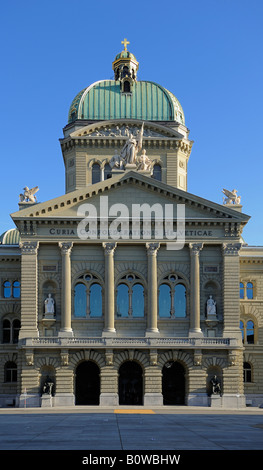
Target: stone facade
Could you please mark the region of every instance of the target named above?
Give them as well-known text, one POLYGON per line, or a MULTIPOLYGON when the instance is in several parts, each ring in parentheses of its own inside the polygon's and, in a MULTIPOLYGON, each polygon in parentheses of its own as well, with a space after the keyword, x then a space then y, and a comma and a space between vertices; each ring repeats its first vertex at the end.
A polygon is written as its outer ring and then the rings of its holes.
POLYGON ((65 128, 61 145, 65 166, 66 194, 44 203, 25 205, 12 215, 20 236, 19 245, 0 244, 0 332, 0 406, 58 406, 93 405, 100 406, 137 405, 156 406, 175 405, 241 407, 246 405, 259 406, 263 401, 263 339, 262 335, 263 309, 263 248, 246 246, 241 237, 242 229, 250 218, 232 204, 220 205, 187 193, 187 164, 193 143, 188 138, 189 131, 181 122, 145 122, 143 145, 152 164, 159 163, 161 171, 158 177, 135 168, 115 169, 105 178, 104 170, 117 148, 118 154, 127 139, 118 133, 121 126, 130 130, 141 126, 141 121, 122 118, 103 121, 71 121, 65 128), (134 204, 147 204, 153 211, 156 207, 164 213, 168 204, 173 208, 173 229, 177 227, 176 211, 180 203, 185 209, 184 245, 179 249, 170 249, 163 236, 153 236, 157 219, 150 220, 146 237, 141 220, 139 226, 140 236, 136 238, 126 237, 116 239, 107 232, 115 213, 110 213, 105 223, 106 203, 111 209, 121 202, 128 211, 128 234, 131 229, 131 216, 134 204), (97 214, 104 215, 99 221, 97 237, 80 238, 78 230, 84 204, 92 205, 97 214), (212 394, 211 380, 216 374, 222 390, 216 396, 212 394), (99 181, 93 182, 93 163, 98 163, 100 170, 99 181), (216 311, 208 313, 207 302, 210 297, 216 302, 216 311), (54 309, 46 310, 45 301, 49 296, 54 302, 54 309), (48 379, 53 383, 49 393, 43 393, 48 379))

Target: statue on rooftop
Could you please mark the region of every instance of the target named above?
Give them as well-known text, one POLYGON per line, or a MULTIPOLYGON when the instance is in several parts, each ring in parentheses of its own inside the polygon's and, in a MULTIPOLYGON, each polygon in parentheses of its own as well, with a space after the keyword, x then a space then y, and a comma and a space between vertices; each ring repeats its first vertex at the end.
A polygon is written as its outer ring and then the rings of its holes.
POLYGON ((241 196, 237 196, 237 190, 235 189, 231 190, 233 191, 226 190, 228 189, 223 189, 222 191, 226 197, 225 198, 224 197, 223 204, 235 204, 239 205, 241 201, 241 196))
POLYGON ((27 203, 33 202, 33 203, 37 202, 37 198, 36 198, 35 194, 39 189, 39 187, 37 186, 31 189, 29 189, 26 185, 26 187, 22 189, 24 189, 24 193, 22 195, 22 192, 19 196, 20 201, 18 202, 29 202, 27 203))

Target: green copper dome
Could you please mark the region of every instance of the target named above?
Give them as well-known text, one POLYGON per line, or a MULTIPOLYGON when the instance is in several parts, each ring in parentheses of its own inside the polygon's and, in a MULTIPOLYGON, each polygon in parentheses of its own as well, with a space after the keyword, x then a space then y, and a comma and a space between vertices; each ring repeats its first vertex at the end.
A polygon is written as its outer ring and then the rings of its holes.
MULTIPOLYGON (((77 94, 70 107, 68 118, 69 123, 79 120, 99 120, 122 119, 135 119, 147 121, 175 121, 185 125, 185 120, 183 110, 177 98, 170 92, 156 83, 149 81, 134 81, 132 88, 131 93, 124 93, 121 91, 120 82, 113 80, 102 80, 94 83, 77 94)), ((129 53, 127 51, 120 54, 129 53)))
POLYGON ((14 228, 14 229, 7 230, 7 231, 3 233, 0 237, 0 245, 19 245, 20 241, 20 234, 18 229, 14 228))

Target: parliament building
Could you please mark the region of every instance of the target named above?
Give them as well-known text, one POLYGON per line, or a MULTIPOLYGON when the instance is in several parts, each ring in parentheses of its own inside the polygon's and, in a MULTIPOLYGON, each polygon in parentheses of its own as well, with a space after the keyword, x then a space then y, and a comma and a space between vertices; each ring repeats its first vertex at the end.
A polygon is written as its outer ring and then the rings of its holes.
POLYGON ((123 40, 124 48, 112 62, 114 80, 99 80, 79 92, 72 102, 60 142, 65 169, 65 194, 45 202, 38 202, 38 187, 25 189, 20 196, 17 210, 11 214, 14 227, 0 236, 0 407, 61 407, 87 405, 102 407, 131 406, 163 407, 184 405, 209 407, 238 408, 263 405, 263 247, 248 246, 242 236, 242 232, 250 217, 243 212, 241 202, 235 190, 225 191, 226 199, 221 205, 189 193, 187 189, 187 168, 193 143, 190 139, 182 106, 173 93, 153 81, 138 81, 137 74, 139 64, 135 56, 127 50, 128 41, 123 40))

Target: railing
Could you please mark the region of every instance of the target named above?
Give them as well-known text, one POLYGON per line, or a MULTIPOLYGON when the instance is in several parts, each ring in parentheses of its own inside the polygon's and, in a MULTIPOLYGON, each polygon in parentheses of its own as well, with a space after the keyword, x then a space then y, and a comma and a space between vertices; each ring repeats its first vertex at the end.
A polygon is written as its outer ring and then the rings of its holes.
POLYGON ((125 348, 129 347, 138 348, 152 347, 157 348, 181 348, 195 348, 218 349, 231 348, 239 346, 238 340, 234 338, 167 338, 133 337, 135 338, 101 337, 88 338, 84 337, 71 337, 67 338, 63 337, 41 337, 37 338, 25 338, 19 341, 19 347, 48 348, 57 348, 61 347, 65 348, 104 348, 108 347, 119 348, 125 348))

